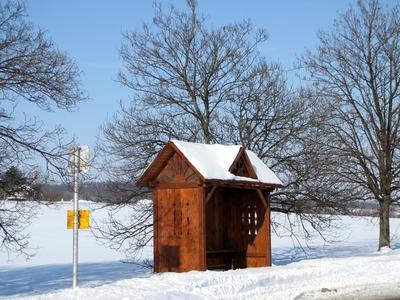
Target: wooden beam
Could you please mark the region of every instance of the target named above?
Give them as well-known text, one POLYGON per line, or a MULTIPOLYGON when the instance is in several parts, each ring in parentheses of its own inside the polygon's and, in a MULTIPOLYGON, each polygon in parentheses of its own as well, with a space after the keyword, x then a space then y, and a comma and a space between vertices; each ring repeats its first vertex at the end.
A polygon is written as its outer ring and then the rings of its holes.
POLYGON ((187 182, 182 183, 166 182, 158 181, 160 182, 156 182, 151 185, 150 184, 150 188, 158 188, 171 189, 175 189, 194 188, 201 187, 201 183, 199 182, 187 182))
POLYGON ((155 189, 153 189, 153 242, 154 268, 154 272, 160 272, 160 263, 159 238, 158 227, 159 219, 158 210, 159 200, 158 202, 159 194, 159 190, 155 189))
POLYGON ((210 179, 206 179, 203 183, 207 185, 207 184, 215 186, 215 185, 223 187, 235 188, 254 189, 260 189, 267 190, 267 189, 272 191, 276 188, 281 188, 285 186, 278 184, 268 184, 262 183, 258 181, 230 180, 210 179))
POLYGON ((199 269, 203 271, 207 269, 206 248, 206 204, 204 195, 206 191, 205 187, 198 190, 200 191, 199 199, 200 208, 199 206, 200 220, 201 220, 200 224, 201 232, 199 240, 200 261, 200 264, 199 269))
POLYGON ((211 198, 215 191, 217 187, 218 186, 212 186, 211 190, 208 192, 206 198, 205 203, 207 203, 211 198))
POLYGON ((267 247, 266 256, 267 260, 266 264, 267 266, 271 266, 272 259, 271 254, 271 226, 270 205, 270 191, 268 191, 268 197, 266 198, 262 191, 263 190, 257 189, 257 192, 266 210, 265 213, 265 219, 267 230, 266 234, 267 236, 266 241, 267 247))
POLYGON ((259 189, 256 190, 260 198, 262 203, 266 210, 267 209, 268 211, 268 205, 269 207, 267 199, 265 198, 261 190, 259 189))

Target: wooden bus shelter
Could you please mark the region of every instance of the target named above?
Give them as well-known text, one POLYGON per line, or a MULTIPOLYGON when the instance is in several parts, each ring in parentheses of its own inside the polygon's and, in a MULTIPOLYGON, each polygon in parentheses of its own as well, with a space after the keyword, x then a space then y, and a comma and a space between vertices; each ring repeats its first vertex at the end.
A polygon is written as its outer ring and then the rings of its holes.
POLYGON ((236 145, 213 145, 184 142, 174 140, 167 143, 137 182, 138 186, 149 187, 153 190, 154 238, 154 272, 174 271, 179 272, 217 268, 223 269, 267 266, 271 266, 271 240, 269 195, 275 188, 282 187, 282 183, 266 165, 252 152, 236 145))

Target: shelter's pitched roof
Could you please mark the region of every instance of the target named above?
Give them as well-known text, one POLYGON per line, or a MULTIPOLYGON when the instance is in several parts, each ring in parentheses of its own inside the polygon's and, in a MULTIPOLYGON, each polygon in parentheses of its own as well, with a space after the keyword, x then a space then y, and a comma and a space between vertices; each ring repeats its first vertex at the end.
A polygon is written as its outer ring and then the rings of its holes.
POLYGON ((262 184, 277 187, 282 187, 283 183, 258 157, 255 153, 249 150, 244 150, 243 146, 237 145, 203 144, 175 140, 171 140, 160 152, 155 159, 146 170, 138 182, 138 186, 144 186, 160 172, 165 165, 167 158, 171 156, 174 150, 180 152, 185 159, 193 166, 195 170, 204 181, 239 182, 253 184, 262 184), (246 171, 251 176, 239 176, 234 174, 235 164, 241 159, 250 163, 250 169, 246 171))

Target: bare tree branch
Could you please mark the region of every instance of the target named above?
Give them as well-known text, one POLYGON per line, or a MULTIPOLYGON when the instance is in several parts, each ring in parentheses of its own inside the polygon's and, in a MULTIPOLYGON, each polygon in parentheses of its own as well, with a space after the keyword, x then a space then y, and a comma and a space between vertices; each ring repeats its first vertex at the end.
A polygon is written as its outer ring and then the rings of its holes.
MULTIPOLYGON (((87 98, 80 86, 80 73, 77 65, 70 57, 57 49, 52 41, 43 31, 37 30, 26 18, 24 4, 17 0, 11 0, 0 3, 0 150, 0 174, 13 165, 19 166, 25 171, 36 169, 39 161, 44 159, 48 173, 62 174, 66 161, 67 150, 70 143, 63 141, 63 129, 43 130, 44 124, 36 117, 25 114, 21 117, 16 112, 15 108, 21 101, 30 102, 45 111, 51 111, 55 109, 64 109, 70 111, 76 108, 79 102, 87 98)), ((25 207, 21 204, 13 206, 9 203, 3 203, 5 199, 0 199, 3 213, 0 214, 0 234, 1 244, 0 249, 11 250, 23 253, 28 244, 28 235, 24 235, 21 231, 26 227, 21 224, 28 224, 34 210, 30 211, 27 202, 25 207), (11 220, 20 218, 21 225, 11 220)))
POLYGON ((398 136, 400 121, 399 109, 400 59, 400 22, 399 5, 384 9, 378 0, 371 0, 367 2, 359 1, 356 9, 350 9, 335 21, 332 30, 319 33, 319 45, 314 53, 310 51, 304 56, 302 61, 309 72, 308 80, 312 82, 318 98, 325 102, 330 115, 324 126, 325 138, 319 141, 321 145, 338 163, 328 170, 336 174, 335 182, 351 184, 358 190, 360 199, 375 199, 380 205, 380 233, 379 248, 390 245, 389 218, 390 205, 399 201, 399 152, 400 140, 398 136))

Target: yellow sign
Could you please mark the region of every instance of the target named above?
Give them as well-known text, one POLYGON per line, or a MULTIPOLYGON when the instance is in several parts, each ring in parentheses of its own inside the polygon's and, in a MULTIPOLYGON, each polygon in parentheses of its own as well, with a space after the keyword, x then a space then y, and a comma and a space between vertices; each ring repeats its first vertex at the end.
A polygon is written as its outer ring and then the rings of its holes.
POLYGON ((89 210, 79 210, 79 229, 89 229, 89 216, 90 218, 89 210))
MULTIPOLYGON (((79 210, 79 214, 78 221, 79 225, 78 228, 81 229, 89 229, 89 222, 90 214, 89 210, 79 210)), ((67 229, 73 229, 73 221, 74 211, 72 210, 68 210, 67 213, 67 229)))

